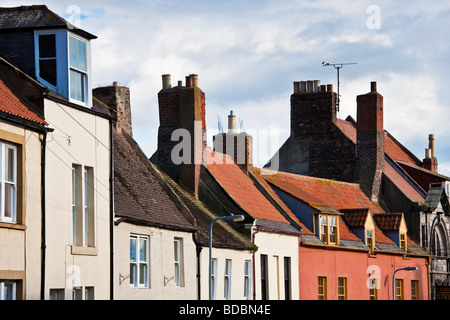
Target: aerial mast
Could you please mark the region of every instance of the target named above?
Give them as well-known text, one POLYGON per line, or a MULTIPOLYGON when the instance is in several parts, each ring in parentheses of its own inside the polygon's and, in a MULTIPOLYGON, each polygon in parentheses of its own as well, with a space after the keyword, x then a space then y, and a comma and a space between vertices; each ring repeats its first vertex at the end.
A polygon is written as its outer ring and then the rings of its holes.
POLYGON ((332 63, 327 63, 324 61, 323 60, 322 64, 324 67, 327 66, 333 66, 337 71, 337 98, 336 107, 336 111, 339 112, 340 98, 339 88, 340 88, 339 72, 341 68, 345 65, 349 65, 358 64, 356 63, 338 63, 330 64, 332 63))

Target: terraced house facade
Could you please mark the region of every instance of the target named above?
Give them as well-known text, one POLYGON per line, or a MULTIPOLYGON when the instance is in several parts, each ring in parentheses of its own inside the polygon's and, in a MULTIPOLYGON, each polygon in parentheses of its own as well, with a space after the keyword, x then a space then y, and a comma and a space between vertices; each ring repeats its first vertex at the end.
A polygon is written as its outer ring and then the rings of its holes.
POLYGON ((230 113, 228 131, 215 135, 212 146, 208 146, 206 121, 207 95, 200 87, 198 74, 191 74, 173 86, 170 74, 162 74, 162 89, 157 93, 159 117, 158 146, 154 154, 146 155, 133 136, 130 88, 114 84, 93 89, 90 57, 91 43, 97 37, 73 26, 45 6, 23 6, 12 8, 0 8, 0 204, 0 299, 197 300, 420 300, 444 298, 448 285, 448 178, 437 173, 437 160, 434 154, 434 135, 430 137, 425 159, 420 161, 383 128, 383 98, 372 82, 370 92, 358 97, 358 119, 338 119, 336 113, 336 94, 331 86, 320 86, 318 82, 295 82, 291 102, 291 136, 272 160, 279 159, 278 172, 271 166, 259 169, 253 165, 253 136, 236 128, 235 114, 230 113))

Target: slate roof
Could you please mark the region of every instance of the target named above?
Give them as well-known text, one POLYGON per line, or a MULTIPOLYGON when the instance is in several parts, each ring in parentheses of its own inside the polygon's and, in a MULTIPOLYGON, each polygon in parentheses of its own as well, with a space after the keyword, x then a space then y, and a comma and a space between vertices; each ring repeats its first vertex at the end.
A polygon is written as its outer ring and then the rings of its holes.
POLYGON ((5 8, 6 7, 0 8, 0 31, 4 30, 19 29, 45 29, 54 28, 56 29, 61 28, 68 29, 89 39, 96 39, 96 36, 76 27, 55 13, 48 9, 48 7, 44 5, 33 5, 31 6, 25 6, 5 8))
POLYGON ((47 122, 32 111, 23 104, 13 93, 0 78, 0 112, 2 112, 22 119, 30 121, 36 124, 43 125, 47 125, 47 122))
POLYGON ((140 225, 152 226, 165 229, 178 230, 192 232, 197 231, 194 226, 195 220, 191 217, 189 212, 183 211, 181 206, 172 200, 169 193, 165 191, 161 182, 162 178, 147 158, 133 138, 125 133, 120 133, 114 129, 113 137, 114 139, 114 198, 115 216, 122 218, 126 221, 140 225))
MULTIPOLYGON (((195 218, 197 226, 196 240, 203 246, 209 246, 209 227, 212 220, 218 216, 190 193, 178 184, 166 173, 158 166, 154 165, 163 178, 180 198, 190 211, 195 218)), ((218 221, 214 224, 213 243, 212 243, 214 247, 235 249, 242 250, 250 250, 253 248, 249 239, 244 237, 224 221, 218 221)))

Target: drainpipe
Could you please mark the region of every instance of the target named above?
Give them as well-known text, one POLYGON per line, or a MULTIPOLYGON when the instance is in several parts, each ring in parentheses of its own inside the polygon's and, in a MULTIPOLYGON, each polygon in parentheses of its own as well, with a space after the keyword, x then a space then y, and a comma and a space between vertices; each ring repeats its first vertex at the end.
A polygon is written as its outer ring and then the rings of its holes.
POLYGON ((113 121, 111 117, 109 120, 109 127, 110 149, 110 174, 109 172, 110 178, 109 177, 110 187, 110 194, 109 198, 110 206, 110 300, 114 300, 114 239, 113 235, 114 229, 114 163, 113 159, 114 155, 113 132, 113 121))
MULTIPOLYGON (((253 248, 253 260, 252 262, 253 266, 252 270, 253 276, 253 300, 256 300, 256 287, 255 270, 255 263, 256 265, 255 258, 255 251, 253 248)), ((255 235, 260 232, 259 226, 256 226, 256 230, 252 235, 252 243, 254 246, 255 240, 255 235)))
POLYGON ((45 199, 46 197, 45 192, 46 188, 45 181, 46 154, 46 145, 47 133, 45 130, 42 134, 41 147, 41 289, 40 296, 41 300, 45 300, 45 272, 46 250, 46 204, 45 199))

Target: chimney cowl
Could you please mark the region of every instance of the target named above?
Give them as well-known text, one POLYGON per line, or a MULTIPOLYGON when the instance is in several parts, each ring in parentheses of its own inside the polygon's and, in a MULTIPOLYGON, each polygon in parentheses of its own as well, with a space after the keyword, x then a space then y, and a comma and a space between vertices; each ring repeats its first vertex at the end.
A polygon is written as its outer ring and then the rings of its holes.
POLYGON ((372 81, 371 84, 371 92, 377 92, 377 83, 376 81, 372 81))

